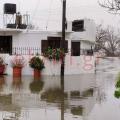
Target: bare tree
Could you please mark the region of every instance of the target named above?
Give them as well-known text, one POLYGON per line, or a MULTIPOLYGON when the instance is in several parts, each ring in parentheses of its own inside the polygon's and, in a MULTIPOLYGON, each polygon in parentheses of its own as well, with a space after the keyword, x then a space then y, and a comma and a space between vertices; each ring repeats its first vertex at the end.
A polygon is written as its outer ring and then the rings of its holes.
POLYGON ((114 28, 108 27, 104 29, 103 30, 102 25, 99 25, 97 28, 96 38, 96 42, 95 49, 97 51, 101 51, 105 53, 107 57, 108 56, 115 56, 119 54, 120 53, 119 49, 120 43, 120 38, 117 34, 116 36, 115 33, 113 29, 114 28))
POLYGON ((109 12, 116 13, 120 13, 120 0, 99 0, 98 2, 100 6, 101 6, 108 9, 109 12))

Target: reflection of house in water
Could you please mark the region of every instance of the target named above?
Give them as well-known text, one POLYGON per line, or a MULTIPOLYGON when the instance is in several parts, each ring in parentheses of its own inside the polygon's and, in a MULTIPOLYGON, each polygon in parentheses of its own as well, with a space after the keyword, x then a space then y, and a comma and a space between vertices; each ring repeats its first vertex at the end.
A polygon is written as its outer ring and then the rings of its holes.
POLYGON ((5 84, 5 80, 4 76, 0 76, 0 91, 2 91, 5 84))
POLYGON ((87 74, 89 75, 83 74, 82 76, 82 74, 79 76, 65 76, 64 90, 67 94, 68 92, 68 101, 67 101, 69 105, 68 106, 67 112, 70 113, 78 115, 79 114, 80 116, 84 116, 84 117, 88 115, 92 109, 96 101, 95 92, 95 84, 96 86, 95 75, 93 74, 87 74))
POLYGON ((20 89, 22 86, 22 80, 20 76, 20 78, 16 77, 13 77, 13 79, 12 84, 15 89, 20 89))
MULTIPOLYGON (((57 113, 60 113, 61 109, 60 109, 61 104, 63 104, 62 99, 61 83, 60 78, 59 76, 52 77, 44 76, 43 79, 41 79, 43 82, 38 81, 38 86, 42 83, 41 89, 37 89, 37 92, 35 87, 37 84, 36 80, 34 85, 31 90, 31 85, 33 85, 34 81, 31 77, 28 77, 24 76, 21 81, 22 81, 22 85, 21 89, 18 85, 18 91, 17 88, 15 90, 13 85, 12 87, 13 80, 12 82, 10 79, 7 79, 6 83, 7 83, 11 81, 11 91, 8 91, 8 93, 10 92, 11 94, 9 104, 8 106, 11 111, 13 110, 12 107, 17 106, 16 111, 19 111, 18 107, 19 108, 24 108, 28 109, 28 110, 32 108, 32 112, 35 112, 36 108, 37 109, 43 112, 43 111, 47 111, 51 112, 53 111, 57 111, 57 113), (45 93, 49 93, 47 97, 44 95, 43 97, 43 93, 45 93), (42 95, 42 99, 41 97, 42 95)), ((87 76, 83 74, 84 75, 74 76, 65 76, 64 85, 64 91, 65 95, 64 106, 65 114, 68 114, 73 115, 70 117, 73 117, 75 115, 77 115, 77 117, 82 117, 83 115, 83 118, 89 114, 93 107, 96 101, 95 100, 95 94, 94 90, 95 84, 95 77, 92 73, 87 76)), ((7 103, 7 101, 3 101, 6 103, 7 103)), ((1 108, 3 106, 1 105, 0 105, 1 108)), ((3 90, 2 95, 4 92, 3 90)))
POLYGON ((0 111, 3 111, 1 112, 0 113, 1 115, 2 113, 2 116, 3 120, 19 120, 17 119, 18 117, 19 115, 20 117, 21 111, 20 107, 17 106, 12 103, 12 94, 8 94, 10 95, 0 95, 0 111))

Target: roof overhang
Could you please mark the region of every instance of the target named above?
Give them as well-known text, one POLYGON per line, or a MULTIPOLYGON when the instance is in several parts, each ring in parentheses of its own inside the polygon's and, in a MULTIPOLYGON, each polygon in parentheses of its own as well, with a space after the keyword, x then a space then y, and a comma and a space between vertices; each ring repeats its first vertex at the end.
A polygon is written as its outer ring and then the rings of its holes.
POLYGON ((91 40, 81 40, 81 41, 92 44, 95 44, 95 41, 91 40))
MULTIPOLYGON (((65 33, 73 33, 73 31, 65 31, 65 33)), ((55 31, 58 33, 62 33, 62 31, 55 31)))
POLYGON ((24 31, 21 29, 16 29, 4 28, 0 28, 0 32, 8 33, 6 32, 14 33, 18 33, 24 31))

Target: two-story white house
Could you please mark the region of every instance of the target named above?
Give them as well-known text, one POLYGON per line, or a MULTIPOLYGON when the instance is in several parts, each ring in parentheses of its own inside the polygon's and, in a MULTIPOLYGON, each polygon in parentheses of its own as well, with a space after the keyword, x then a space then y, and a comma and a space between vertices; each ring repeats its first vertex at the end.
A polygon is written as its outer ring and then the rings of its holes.
MULTIPOLYGON (((84 19, 80 20, 76 20, 68 22, 66 26, 65 51, 66 49, 65 64, 65 74, 68 75, 86 73, 93 73, 94 71, 94 59, 93 52, 96 34, 96 30, 94 21, 90 19, 84 19)), ((10 66, 10 62, 11 56, 18 54, 21 55, 25 56, 27 61, 29 61, 29 58, 34 55, 38 53, 40 56, 48 47, 55 48, 60 48, 60 43, 62 35, 62 31, 44 31, 34 30, 24 29, 26 30, 20 29, 7 28, 3 29, 0 29, 0 53, 4 53, 5 55, 5 59, 8 64, 6 71, 7 74, 12 74, 12 69, 10 66)), ((46 75, 59 75, 60 73, 60 62, 52 62, 47 59, 43 57, 45 64, 45 69, 43 70, 43 74, 46 75)), ((32 73, 32 69, 30 68, 28 64, 24 67, 23 71, 23 75, 31 75, 32 73)))

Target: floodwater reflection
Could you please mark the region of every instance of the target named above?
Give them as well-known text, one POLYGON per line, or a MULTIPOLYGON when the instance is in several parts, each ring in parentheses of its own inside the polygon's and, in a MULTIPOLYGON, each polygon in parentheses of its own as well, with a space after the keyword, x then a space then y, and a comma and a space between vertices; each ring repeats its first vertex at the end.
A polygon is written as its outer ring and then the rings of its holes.
POLYGON ((20 77, 13 77, 12 83, 13 87, 13 88, 17 89, 21 89, 22 85, 22 78, 20 77))
POLYGON ((34 80, 31 82, 29 88, 30 86, 31 93, 38 93, 42 90, 44 85, 44 81, 43 81, 40 79, 36 80, 34 80))
MULTIPOLYGON (((21 78, 14 78, 11 76, 4 76, 0 77, 0 120, 108 120, 119 120, 120 118, 120 100, 116 99, 114 96, 115 84, 115 80, 117 72, 112 74, 107 70, 103 73, 101 66, 98 66, 98 73, 94 74, 86 74, 66 76, 64 77, 64 81, 61 81, 61 78, 58 76, 44 76, 40 79, 36 80, 31 76, 24 76, 21 78), (101 73, 100 71, 101 68, 101 73)), ((109 67, 113 68, 115 64, 111 64, 111 67, 109 64, 109 67)), ((116 62, 113 59, 112 61, 108 60, 108 62, 116 62)), ((114 70, 115 72, 115 67, 114 70)))
POLYGON ((0 108, 2 108, 0 113, 1 115, 1 119, 5 118, 8 119, 14 120, 18 119, 23 120, 29 119, 27 120, 41 120, 39 119, 47 120, 45 119, 54 120, 60 120, 68 119, 64 116, 68 116, 72 118, 79 118, 79 117, 84 115, 89 112, 91 107, 95 100, 94 101, 95 81, 95 75, 90 73, 89 78, 85 75, 75 76, 65 76, 64 82, 63 80, 62 82, 59 76, 49 77, 51 76, 45 76, 42 78, 38 80, 34 80, 31 76, 24 76, 21 78, 14 78, 11 76, 4 76, 4 78, 6 85, 4 86, 2 91, 0 91, 0 108))
POLYGON ((4 76, 0 76, 0 91, 4 90, 3 89, 4 84, 5 86, 5 80, 4 76))

